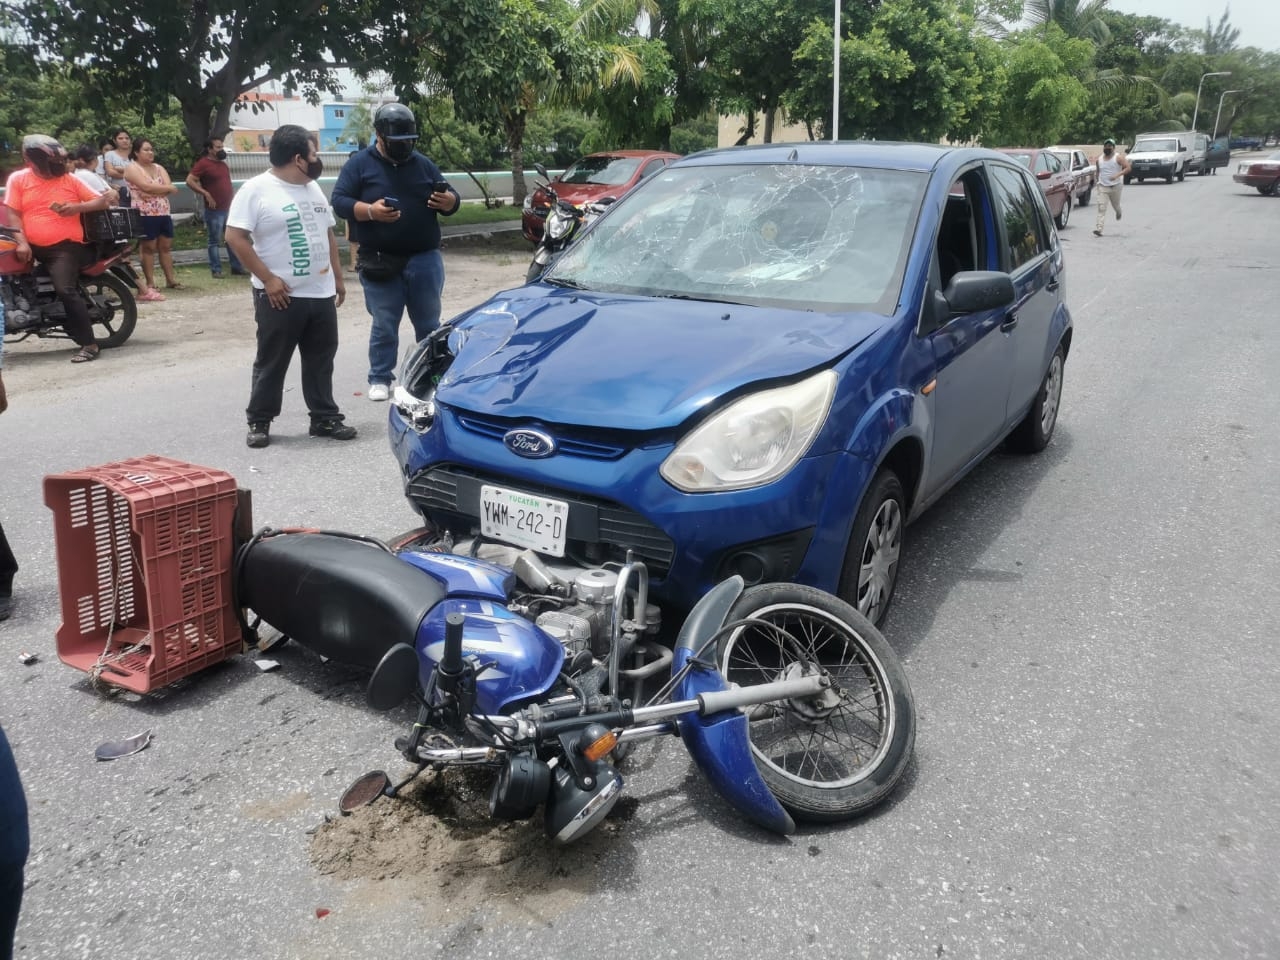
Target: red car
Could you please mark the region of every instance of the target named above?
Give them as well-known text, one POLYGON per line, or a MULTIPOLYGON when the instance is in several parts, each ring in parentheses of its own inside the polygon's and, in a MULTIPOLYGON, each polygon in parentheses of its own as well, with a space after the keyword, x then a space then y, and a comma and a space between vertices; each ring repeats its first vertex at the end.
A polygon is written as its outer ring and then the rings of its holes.
POLYGON ((1052 151, 1038 148, 999 148, 998 152, 1007 154, 1029 169, 1036 178, 1058 229, 1064 229, 1067 225, 1072 207, 1073 189, 1073 174, 1052 151))
MULTIPOLYGON (((578 205, 608 197, 617 199, 641 182, 678 158, 680 154, 651 150, 619 150, 595 153, 582 157, 552 181, 559 199, 578 205)), ((522 213, 522 231, 527 240, 535 244, 541 241, 544 222, 550 207, 550 199, 543 187, 538 187, 525 198, 522 213)))
POLYGON ((1256 188, 1258 192, 1266 196, 1273 196, 1280 192, 1280 150, 1263 159, 1242 162, 1233 176, 1235 182, 1256 188))

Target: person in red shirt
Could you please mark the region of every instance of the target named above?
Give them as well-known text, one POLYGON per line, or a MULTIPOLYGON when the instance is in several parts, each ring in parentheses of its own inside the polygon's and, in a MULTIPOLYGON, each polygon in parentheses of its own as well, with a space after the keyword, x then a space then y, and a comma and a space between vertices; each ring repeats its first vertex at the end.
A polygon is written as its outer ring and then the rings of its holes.
MULTIPOLYGON (((204 218, 208 240, 208 258, 212 276, 217 279, 223 278, 219 249, 219 245, 223 243, 228 213, 233 195, 233 187, 222 138, 212 137, 204 142, 205 153, 193 165, 186 179, 188 187, 203 198, 205 207, 204 218)), ((231 275, 244 275, 248 273, 241 264, 231 246, 227 244, 227 250, 231 275)))
POLYGON ((81 363, 96 359, 99 349, 94 337, 87 305, 78 288, 80 271, 92 262, 95 251, 85 243, 79 214, 108 208, 110 198, 96 194, 87 184, 68 173, 67 152, 55 139, 41 134, 24 137, 23 154, 28 166, 11 174, 6 183, 5 202, 20 218, 21 226, 14 254, 20 262, 29 262, 33 255, 44 264, 65 311, 64 329, 80 348, 71 361, 81 363))

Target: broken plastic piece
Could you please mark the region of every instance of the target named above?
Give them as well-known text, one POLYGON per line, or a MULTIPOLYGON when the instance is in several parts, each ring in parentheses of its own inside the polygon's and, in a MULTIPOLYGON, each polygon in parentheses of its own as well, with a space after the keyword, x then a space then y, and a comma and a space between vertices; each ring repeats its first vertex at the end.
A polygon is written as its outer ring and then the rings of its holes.
POLYGON ((101 761, 113 760, 137 753, 146 748, 153 739, 149 730, 143 733, 118 741, 107 741, 98 746, 95 751, 96 758, 101 761))
POLYGON ((256 666, 263 672, 269 672, 280 668, 280 664, 278 661, 266 659, 260 659, 255 661, 256 666))
POLYGON ((27 651, 22 651, 18 654, 18 658, 21 664, 30 665, 35 663, 39 660, 38 655, 27 651))

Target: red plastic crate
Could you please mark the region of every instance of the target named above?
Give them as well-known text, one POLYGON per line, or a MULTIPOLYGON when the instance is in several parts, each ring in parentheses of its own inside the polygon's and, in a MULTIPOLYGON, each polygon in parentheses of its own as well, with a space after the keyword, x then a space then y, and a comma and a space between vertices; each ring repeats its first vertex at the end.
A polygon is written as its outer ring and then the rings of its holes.
POLYGON ((237 485, 226 472, 152 455, 44 478, 44 503, 53 511, 56 554, 63 621, 56 634, 57 654, 64 663, 93 674, 105 682, 145 694, 240 652, 242 641, 231 593, 237 485))

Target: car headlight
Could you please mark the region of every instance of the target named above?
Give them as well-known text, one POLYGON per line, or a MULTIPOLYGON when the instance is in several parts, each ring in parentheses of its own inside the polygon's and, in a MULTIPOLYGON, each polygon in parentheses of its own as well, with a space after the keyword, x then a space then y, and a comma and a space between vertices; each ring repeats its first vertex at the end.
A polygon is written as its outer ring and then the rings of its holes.
POLYGON ((433 387, 430 397, 418 398, 397 383, 393 389, 391 398, 393 406, 410 424, 417 433, 424 433, 430 430, 434 423, 437 411, 434 399, 435 391, 433 387))
POLYGON ((764 391, 742 398, 708 419, 677 445, 659 469, 663 478, 684 492, 710 492, 749 488, 773 481, 790 470, 808 450, 827 417, 834 396, 837 378, 835 372, 827 369, 796 384, 764 391))
POLYGON ((555 240, 561 239, 569 233, 576 222, 575 218, 562 212, 557 208, 553 208, 547 218, 545 229, 549 238, 555 240))

